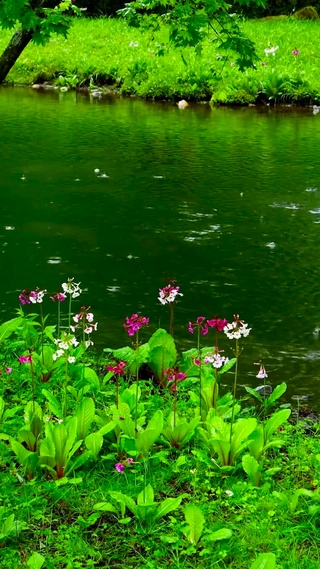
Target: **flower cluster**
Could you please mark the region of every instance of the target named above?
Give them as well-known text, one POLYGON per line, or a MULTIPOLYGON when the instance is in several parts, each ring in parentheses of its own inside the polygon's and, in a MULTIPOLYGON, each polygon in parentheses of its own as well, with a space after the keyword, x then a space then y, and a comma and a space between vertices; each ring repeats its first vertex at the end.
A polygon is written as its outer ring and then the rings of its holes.
POLYGON ((171 387, 173 391, 176 391, 177 387, 177 383, 186 379, 187 375, 182 372, 176 371, 178 370, 174 368, 172 369, 167 369, 166 371, 167 379, 171 384, 170 388, 171 387))
POLYGON ((25 356, 19 356, 18 359, 19 363, 22 364, 28 363, 32 363, 32 359, 31 355, 27 355, 25 356))
POLYGON ((214 352, 211 354, 206 355, 204 358, 204 363, 208 364, 212 364, 212 368, 219 369, 229 362, 229 358, 224 356, 221 356, 218 347, 215 347, 214 352))
POLYGON ((118 361, 120 362, 113 364, 115 365, 107 365, 107 371, 111 372, 118 375, 123 375, 124 373, 125 368, 127 364, 127 362, 125 361, 118 361))
POLYGON ((124 471, 126 466, 133 464, 134 462, 133 458, 130 457, 128 458, 122 462, 118 463, 115 464, 115 467, 116 471, 122 474, 124 471))
POLYGON ((43 303, 44 294, 45 295, 47 291, 46 289, 41 290, 38 288, 35 289, 30 291, 24 288, 19 296, 19 300, 22 305, 29 304, 43 303))
POLYGON ((65 294, 61 292, 55 292, 51 297, 50 295, 50 299, 53 301, 58 300, 56 301, 61 302, 67 299, 66 294, 65 294))
POLYGON ((142 326, 150 324, 149 323, 149 318, 141 316, 138 315, 138 314, 134 314, 130 317, 132 318, 126 317, 126 321, 123 325, 129 336, 134 336, 135 333, 139 331, 142 326))
MULTIPOLYGON (((53 360, 55 361, 59 358, 65 356, 70 348, 78 347, 79 343, 76 338, 65 333, 64 333, 61 339, 57 339, 56 338, 55 343, 58 347, 57 351, 52 355, 53 360)), ((73 356, 68 355, 67 359, 69 363, 74 363, 75 361, 75 357, 73 356)))
POLYGON ((232 323, 228 323, 224 328, 223 330, 228 338, 231 339, 240 339, 243 335, 243 337, 247 337, 249 334, 252 328, 248 328, 248 324, 244 323, 244 321, 239 319, 239 315, 234 315, 234 320, 232 323))
POLYGON ((70 295, 73 299, 78 297, 82 293, 82 289, 80 289, 80 284, 82 283, 74 283, 74 278, 69 278, 66 283, 63 283, 62 286, 63 292, 70 295))
POLYGON ((205 335, 208 333, 208 324, 206 321, 205 317, 201 316, 200 315, 194 323, 190 322, 189 322, 188 326, 188 330, 190 333, 194 333, 194 328, 198 328, 200 330, 200 334, 205 335))
POLYGON ((214 327, 219 331, 223 331, 225 327, 228 323, 227 319, 223 318, 223 319, 215 317, 213 319, 209 320, 207 320, 207 323, 209 327, 214 327))
MULTIPOLYGON (((77 324, 74 326, 70 326, 71 331, 74 333, 79 324, 82 323, 84 333, 89 334, 97 330, 98 323, 93 322, 94 318, 94 314, 89 311, 90 307, 87 308, 83 306, 78 314, 73 317, 73 321, 77 324)), ((93 344, 91 341, 89 345, 93 344)))
POLYGON ((180 288, 179 286, 175 286, 175 281, 171 281, 168 285, 164 287, 159 289, 159 295, 158 299, 163 305, 172 303, 176 301, 177 296, 183 296, 183 294, 179 292, 180 288))

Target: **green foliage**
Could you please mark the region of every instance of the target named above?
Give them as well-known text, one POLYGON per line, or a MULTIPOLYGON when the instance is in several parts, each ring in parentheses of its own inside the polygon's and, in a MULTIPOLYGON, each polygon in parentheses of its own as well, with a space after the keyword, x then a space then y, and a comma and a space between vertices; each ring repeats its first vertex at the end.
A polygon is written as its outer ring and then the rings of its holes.
POLYGON ((154 371, 156 379, 160 386, 161 387, 165 387, 167 383, 166 380, 166 370, 173 367, 175 365, 177 357, 177 353, 174 341, 171 335, 166 332, 166 330, 159 328, 151 337, 148 342, 149 350, 148 362, 150 367, 154 371))
POLYGON ((171 413, 165 426, 162 433, 164 437, 168 440, 171 446, 175 448, 180 449, 191 440, 195 433, 197 427, 200 421, 200 417, 195 417, 190 421, 179 417, 173 413, 171 413))
POLYGON ((231 424, 226 422, 220 417, 214 415, 214 413, 209 413, 205 424, 206 429, 201 428, 200 433, 204 442, 208 447, 209 451, 218 454, 219 460, 223 466, 230 466, 235 464, 235 461, 239 454, 249 445, 250 437, 257 425, 257 421, 253 418, 245 419, 238 419, 231 428, 231 424))
POLYGON ((19 532, 23 529, 24 525, 20 522, 15 520, 15 515, 13 514, 6 516, 6 509, 4 506, 0 506, 0 548, 4 546, 7 540, 17 536, 19 532))
POLYGON ((250 569, 275 569, 276 565, 276 558, 274 554, 272 553, 261 553, 257 558, 250 567, 250 569))
POLYGON ((184 533, 186 537, 191 544, 197 545, 197 544, 201 537, 205 523, 205 519, 203 514, 200 508, 193 504, 189 504, 184 507, 184 511, 185 519, 188 525, 185 529, 184 533))

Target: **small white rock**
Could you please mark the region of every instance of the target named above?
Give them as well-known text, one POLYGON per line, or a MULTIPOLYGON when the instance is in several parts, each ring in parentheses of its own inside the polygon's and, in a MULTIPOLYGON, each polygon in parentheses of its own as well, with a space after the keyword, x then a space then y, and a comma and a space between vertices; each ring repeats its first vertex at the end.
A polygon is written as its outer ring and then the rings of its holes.
POLYGON ((177 104, 180 109, 184 109, 189 106, 187 102, 188 101, 182 100, 177 103, 177 104))

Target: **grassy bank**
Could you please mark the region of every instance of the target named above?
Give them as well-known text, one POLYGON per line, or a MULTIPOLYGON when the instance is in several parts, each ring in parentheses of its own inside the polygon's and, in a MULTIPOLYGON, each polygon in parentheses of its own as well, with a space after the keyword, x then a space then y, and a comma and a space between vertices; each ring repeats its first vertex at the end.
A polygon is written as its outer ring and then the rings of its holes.
MULTIPOLYGON (((205 44, 202 58, 197 58, 191 48, 183 51, 187 66, 183 62, 179 51, 172 49, 162 57, 154 56, 155 43, 161 44, 166 41, 166 30, 160 32, 153 43, 148 34, 127 26, 123 21, 107 19, 91 21, 82 19, 75 23, 67 40, 55 36, 46 47, 29 46, 24 52, 8 77, 8 82, 26 84, 47 82, 53 82, 61 86, 75 87, 87 85, 95 86, 108 85, 125 94, 135 94, 142 97, 168 99, 211 100, 218 103, 293 102, 305 104, 318 103, 320 99, 320 77, 318 72, 320 65, 320 23, 294 20, 245 22, 243 26, 245 33, 256 43, 258 55, 261 59, 256 69, 241 74, 233 64, 236 56, 230 53, 226 62, 219 60, 213 44, 205 44), (279 46, 274 56, 264 54, 264 48, 279 46), (296 49, 300 52, 297 56, 291 53, 296 49)), ((11 34, 1 33, 0 49, 4 48, 11 34)))

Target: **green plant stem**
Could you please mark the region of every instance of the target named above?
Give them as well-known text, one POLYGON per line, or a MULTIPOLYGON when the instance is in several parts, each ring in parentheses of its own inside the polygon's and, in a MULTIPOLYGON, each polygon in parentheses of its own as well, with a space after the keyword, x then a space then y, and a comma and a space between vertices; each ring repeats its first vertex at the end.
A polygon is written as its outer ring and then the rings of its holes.
POLYGON ((57 336, 59 339, 60 335, 60 322, 61 312, 60 305, 60 301, 58 301, 58 313, 57 317, 58 321, 57 326, 57 336))
POLYGON ((116 405, 117 409, 119 405, 119 376, 120 375, 116 374, 116 405))
POLYGON ((174 336, 174 309, 173 302, 171 302, 170 304, 169 302, 170 318, 170 322, 169 331, 172 337, 174 336))
POLYGON ((213 406, 216 411, 217 408, 218 388, 218 371, 216 367, 215 370, 215 382, 213 392, 213 406))
POLYGON ((176 420, 177 402, 177 383, 176 380, 173 386, 173 424, 175 430, 176 424, 176 420))
POLYGON ((34 414, 35 406, 35 375, 33 366, 32 355, 31 351, 29 348, 29 353, 31 358, 30 367, 31 378, 32 394, 33 412, 34 414))
POLYGON ((230 437, 229 442, 231 446, 232 435, 234 420, 234 413, 236 397, 237 382, 238 372, 238 368, 239 348, 238 339, 236 339, 236 345, 235 354, 236 358, 235 369, 235 374, 233 390, 233 394, 232 411, 230 429, 230 437))
POLYGON ((137 436, 137 429, 138 409, 138 404, 139 384, 139 343, 138 330, 136 333, 136 388, 135 409, 135 433, 137 436))
POLYGON ((63 418, 65 419, 67 415, 67 396, 68 376, 68 360, 66 356, 65 365, 65 374, 64 383, 63 402, 63 418))
POLYGON ((41 347, 42 363, 44 366, 44 321, 43 316, 42 303, 40 303, 39 308, 40 313, 41 331, 41 347))
POLYGON ((69 331, 70 333, 71 319, 71 308, 72 300, 72 296, 73 295, 69 294, 69 302, 68 319, 68 325, 69 331))
POLYGON ((199 405, 200 421, 202 421, 202 365, 200 347, 200 328, 198 328, 197 348, 198 352, 199 366, 199 405))

